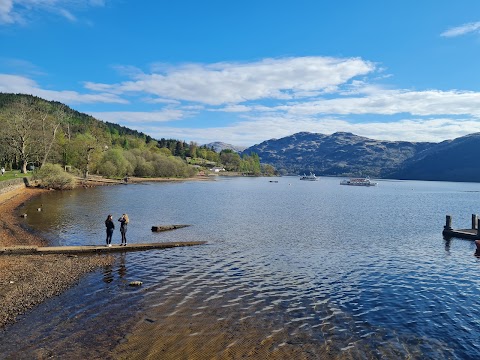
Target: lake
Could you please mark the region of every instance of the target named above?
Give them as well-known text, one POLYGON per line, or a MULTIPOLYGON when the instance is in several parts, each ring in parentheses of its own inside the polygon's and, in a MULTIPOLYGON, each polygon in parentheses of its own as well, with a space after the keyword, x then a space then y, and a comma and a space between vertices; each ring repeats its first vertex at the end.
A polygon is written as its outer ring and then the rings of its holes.
POLYGON ((480 357, 480 307, 476 306, 480 291, 480 260, 473 256, 476 245, 471 241, 458 239, 444 240, 441 234, 447 213, 453 215, 453 228, 470 228, 471 214, 480 213, 480 183, 463 183, 379 180, 376 187, 339 186, 340 178, 321 177, 318 181, 299 181, 298 177, 262 178, 235 178, 219 177, 213 181, 132 184, 43 194, 25 206, 29 225, 51 241, 51 245, 88 245, 105 243, 104 219, 111 213, 116 224, 113 243, 120 243, 118 216, 125 212, 131 219, 127 234, 128 243, 207 240, 209 244, 200 246, 118 254, 115 265, 87 275, 77 286, 35 308, 1 334, 0 353, 3 358, 29 358, 48 355, 96 358, 114 356, 116 347, 126 345, 129 334, 153 337, 147 328, 169 320, 178 327, 185 320, 191 324, 191 337, 201 337, 204 325, 195 323, 197 318, 220 324, 224 332, 234 328, 238 331, 229 344, 218 350, 223 355, 245 337, 252 346, 266 340, 272 352, 286 347, 297 348, 305 358, 318 358, 327 347, 330 358, 365 358, 471 359, 480 357), (152 225, 187 224, 192 226, 163 233, 151 233, 152 225), (143 281, 142 287, 127 286, 133 280, 143 281))

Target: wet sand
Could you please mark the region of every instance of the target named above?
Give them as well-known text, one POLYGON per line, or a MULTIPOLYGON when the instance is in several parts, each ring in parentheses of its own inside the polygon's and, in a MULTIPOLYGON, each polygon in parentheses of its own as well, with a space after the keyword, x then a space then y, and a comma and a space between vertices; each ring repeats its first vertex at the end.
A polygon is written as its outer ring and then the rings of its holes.
MULTIPOLYGON (((396 359, 395 353, 387 346, 382 349, 369 349, 365 346, 353 347, 347 350, 340 349, 330 323, 322 324, 312 332, 291 322, 285 324, 281 315, 273 310, 269 314, 256 315, 248 305, 240 303, 232 303, 220 298, 205 304, 203 295, 194 298, 184 294, 170 295, 163 299, 155 299, 161 303, 151 307, 142 314, 133 329, 113 351, 112 358, 116 359, 133 360, 157 359, 168 360, 186 359, 191 360, 218 359, 261 359, 278 360, 293 359, 297 360, 316 359, 333 359, 340 360, 370 358, 396 359), (323 334, 319 339, 318 333, 323 334)), ((352 342, 358 342, 351 333, 352 342)))
MULTIPOLYGON (((2 304, 0 308, 0 329, 4 329, 9 324, 15 322, 17 316, 24 313, 48 298, 58 295, 78 282, 83 275, 100 267, 114 263, 114 257, 107 255, 81 256, 55 255, 18 255, 0 256, 0 300, 2 304)), ((0 247, 23 245, 47 246, 46 241, 23 228, 23 220, 17 210, 21 205, 44 190, 22 187, 0 194, 0 247)))
POLYGON ((211 359, 269 359, 273 360, 294 359, 346 359, 350 356, 334 356, 330 351, 330 342, 317 343, 306 334, 291 335, 291 329, 284 328, 280 325, 263 321, 251 316, 246 315, 239 309, 229 309, 227 314, 221 304, 211 305, 200 314, 197 306, 183 306, 180 310, 175 307, 181 299, 171 298, 162 307, 151 311, 135 325, 132 333, 127 336, 125 341, 115 349, 113 359, 136 359, 140 360, 149 359, 175 360, 182 359, 196 360, 211 359))

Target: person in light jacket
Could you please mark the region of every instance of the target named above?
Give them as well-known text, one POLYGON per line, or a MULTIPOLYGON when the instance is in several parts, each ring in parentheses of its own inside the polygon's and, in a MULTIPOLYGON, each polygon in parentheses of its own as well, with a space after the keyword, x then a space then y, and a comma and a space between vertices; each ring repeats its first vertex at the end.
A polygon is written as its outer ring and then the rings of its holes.
POLYGON ((115 226, 112 219, 112 215, 108 215, 106 221, 105 219, 106 233, 106 246, 111 247, 111 242, 113 233, 115 226))
POLYGON ((124 214, 117 220, 121 223, 120 230, 122 238, 121 242, 122 241, 120 246, 125 246, 127 245, 126 234, 127 230, 127 226, 129 222, 129 219, 127 214, 124 214))

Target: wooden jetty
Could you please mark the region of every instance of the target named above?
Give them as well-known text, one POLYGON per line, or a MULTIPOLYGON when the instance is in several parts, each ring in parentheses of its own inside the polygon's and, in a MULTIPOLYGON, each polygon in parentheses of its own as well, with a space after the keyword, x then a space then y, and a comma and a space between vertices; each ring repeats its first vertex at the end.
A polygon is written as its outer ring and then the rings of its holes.
POLYGON ((467 229, 452 229, 452 215, 446 215, 446 223, 444 229, 442 233, 444 237, 449 238, 453 238, 451 237, 457 238, 473 240, 480 240, 480 231, 479 233, 480 225, 480 220, 477 214, 472 214, 471 228, 467 229))
POLYGON ((190 241, 188 242, 171 242, 153 243, 133 244, 131 243, 126 246, 114 245, 114 244, 110 247, 103 245, 69 246, 44 247, 26 246, 0 247, 0 255, 26 255, 59 254, 82 254, 105 253, 124 252, 139 251, 155 249, 164 249, 169 248, 202 245, 208 243, 205 241, 190 241))

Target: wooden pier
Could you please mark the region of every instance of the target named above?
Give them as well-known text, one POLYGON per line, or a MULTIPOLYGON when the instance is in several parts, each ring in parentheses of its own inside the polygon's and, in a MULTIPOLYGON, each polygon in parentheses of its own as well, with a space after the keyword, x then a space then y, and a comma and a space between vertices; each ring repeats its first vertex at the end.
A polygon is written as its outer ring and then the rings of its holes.
POLYGON ((442 233, 445 238, 453 238, 451 237, 457 238, 473 240, 480 240, 480 231, 479 233, 480 226, 480 220, 477 214, 472 214, 471 228, 467 229, 452 229, 452 215, 446 215, 446 223, 444 229, 442 233))
POLYGON ((125 246, 115 245, 114 244, 110 247, 103 245, 70 246, 43 247, 27 246, 0 247, 0 255, 26 255, 59 254, 83 254, 106 253, 124 252, 139 251, 155 249, 164 249, 169 248, 202 245, 208 243, 205 241, 190 241, 188 242, 171 242, 153 243, 133 244, 129 244, 125 246))

